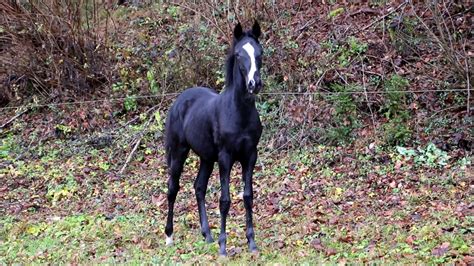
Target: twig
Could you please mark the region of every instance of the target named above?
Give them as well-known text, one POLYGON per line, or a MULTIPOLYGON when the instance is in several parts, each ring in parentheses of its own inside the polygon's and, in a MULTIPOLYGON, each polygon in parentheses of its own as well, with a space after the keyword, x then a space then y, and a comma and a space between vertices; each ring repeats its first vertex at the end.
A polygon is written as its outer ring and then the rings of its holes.
POLYGON ((317 19, 314 19, 310 20, 304 25, 297 30, 301 32, 299 34, 296 38, 296 40, 299 40, 300 38, 303 34, 305 30, 314 24, 318 21, 317 19))
POLYGON ((386 14, 380 17, 368 25, 361 29, 355 32, 354 34, 356 34, 362 31, 364 31, 371 27, 375 24, 379 22, 384 19, 390 15, 394 13, 409 3, 409 0, 406 0, 397 7, 393 10, 386 14))
POLYGON ((464 107, 463 106, 455 105, 457 106, 453 106, 439 110, 433 113, 428 119, 428 121, 432 119, 439 114, 444 112, 460 108, 464 107))
MULTIPOLYGON (((431 29, 419 15, 415 12, 414 14, 415 16, 421 23, 428 32, 436 41, 436 42, 440 48, 445 54, 448 60, 449 60, 459 73, 463 73, 464 72, 454 51, 454 49, 451 49, 448 45, 445 40, 446 40, 443 33, 444 29, 440 26, 439 17, 440 16, 435 16, 435 21, 437 25, 438 29, 438 30, 442 36, 441 40, 431 29)), ((412 2, 412 5, 413 9, 414 7, 412 2)))
POLYGON ((311 26, 318 21, 318 20, 314 18, 315 19, 310 20, 304 25, 297 30, 299 31, 303 31, 307 28, 311 26))
POLYGON ((315 85, 316 89, 320 86, 319 85, 323 79, 326 74, 328 70, 326 69, 318 80, 315 85))
POLYGON ((120 176, 124 171, 131 160, 142 139, 144 135, 143 133, 136 142, 132 150, 129 154, 126 160, 126 161, 120 170, 119 172, 120 176))
POLYGON ((348 81, 341 75, 337 69, 335 69, 336 74, 338 75, 341 80, 346 84, 344 85, 349 85, 348 81))
POLYGON ((366 85, 366 84, 365 65, 363 61, 364 60, 361 60, 362 66, 362 72, 363 76, 362 78, 364 93, 366 100, 368 104, 369 110, 371 114, 371 118, 373 127, 373 129, 375 136, 377 136, 377 134, 375 134, 376 130, 375 123, 375 119, 374 114, 372 110, 371 104, 369 101, 366 85))
POLYGON ((355 16, 362 13, 369 13, 373 14, 382 15, 382 13, 380 11, 369 8, 363 8, 350 14, 348 15, 350 16, 352 16, 350 17, 355 16))
POLYGON ((182 7, 202 16, 204 18, 209 22, 215 26, 222 35, 223 36, 227 36, 225 32, 220 28, 218 24, 215 23, 218 23, 214 21, 208 17, 203 14, 203 12, 201 12, 193 8, 188 6, 181 3, 174 2, 170 2, 170 4, 182 7))
POLYGON ((127 157, 127 158, 124 164, 118 173, 119 173, 120 176, 124 171, 131 160, 133 156, 141 142, 144 136, 146 131, 148 131, 148 129, 149 125, 154 118, 153 114, 147 121, 144 128, 136 142, 133 148, 127 157))
MULTIPOLYGON (((470 75, 470 71, 468 61, 469 56, 466 55, 465 60, 466 81, 467 83, 466 90, 467 88, 467 94, 466 113, 466 117, 470 117, 470 102, 471 90, 470 75)), ((465 53, 467 54, 465 50, 465 44, 463 48, 465 53)))
POLYGON ((1 124, 0 129, 3 129, 4 128, 9 124, 19 117, 24 114, 31 109, 27 108, 21 112, 17 114, 11 118, 6 122, 2 125, 1 124))
MULTIPOLYGON (((219 11, 215 6, 213 3, 209 3, 209 2, 210 1, 206 0, 206 4, 211 8, 212 8, 212 13, 213 11, 212 18, 213 16, 215 26, 218 27, 219 24, 216 19, 216 13, 219 13, 219 11)), ((232 29, 232 25, 229 23, 228 16, 226 20, 227 24, 228 30, 230 30, 232 29)), ((222 32, 221 33, 225 32, 221 29, 218 29, 222 32)), ((224 35, 223 37, 227 36, 228 35, 224 35)))
MULTIPOLYGON (((140 118, 140 116, 136 116, 136 117, 127 122, 122 126, 121 125, 118 129, 124 128, 129 125, 131 124, 140 118)), ((147 110, 143 113, 140 114, 145 114, 147 115, 152 111, 156 109, 159 105, 156 105, 152 107, 147 110)))
MULTIPOLYGON (((239 16, 239 14, 236 10, 236 8, 234 4, 232 4, 233 11, 238 23, 242 23, 242 21, 239 16)), ((239 3, 240 2, 237 2, 237 6, 239 3)))

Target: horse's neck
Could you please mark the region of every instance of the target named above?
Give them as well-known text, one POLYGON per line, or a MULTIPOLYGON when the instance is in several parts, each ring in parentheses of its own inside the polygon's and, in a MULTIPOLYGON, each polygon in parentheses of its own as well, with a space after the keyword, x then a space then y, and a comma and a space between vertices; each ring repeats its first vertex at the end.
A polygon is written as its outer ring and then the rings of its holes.
POLYGON ((252 107, 255 108, 255 100, 247 95, 246 94, 245 80, 242 76, 236 65, 233 72, 233 80, 226 89, 226 100, 230 102, 227 102, 237 109, 240 113, 246 113, 252 110, 252 107))

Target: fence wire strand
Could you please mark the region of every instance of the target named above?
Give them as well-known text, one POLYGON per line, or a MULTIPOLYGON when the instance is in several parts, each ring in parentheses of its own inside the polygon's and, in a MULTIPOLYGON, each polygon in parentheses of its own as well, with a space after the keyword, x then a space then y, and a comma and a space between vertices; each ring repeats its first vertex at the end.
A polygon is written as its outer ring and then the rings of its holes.
MULTIPOLYGON (((401 93, 417 93, 440 92, 466 92, 470 90, 466 89, 444 89, 438 90, 432 89, 434 90, 422 90, 406 91, 402 90, 386 91, 352 91, 334 92, 328 91, 306 92, 263 92, 259 93, 260 95, 279 96, 307 96, 326 95, 349 94, 378 94, 401 93)), ((19 105, 17 106, 8 106, 0 108, 0 111, 16 109, 50 107, 58 106, 75 105, 94 103, 103 102, 113 102, 126 100, 131 99, 144 99, 153 98, 176 97, 181 93, 162 93, 164 94, 148 95, 141 95, 125 97, 112 98, 108 98, 93 100, 81 101, 65 102, 42 104, 19 105)))

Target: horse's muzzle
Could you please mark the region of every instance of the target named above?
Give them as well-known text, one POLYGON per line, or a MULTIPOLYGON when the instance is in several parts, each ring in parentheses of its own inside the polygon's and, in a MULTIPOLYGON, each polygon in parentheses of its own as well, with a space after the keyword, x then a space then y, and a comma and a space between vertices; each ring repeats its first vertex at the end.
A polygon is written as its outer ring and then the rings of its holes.
POLYGON ((263 86, 262 82, 260 78, 256 78, 255 80, 250 80, 247 87, 249 93, 252 94, 256 94, 261 90, 263 86))

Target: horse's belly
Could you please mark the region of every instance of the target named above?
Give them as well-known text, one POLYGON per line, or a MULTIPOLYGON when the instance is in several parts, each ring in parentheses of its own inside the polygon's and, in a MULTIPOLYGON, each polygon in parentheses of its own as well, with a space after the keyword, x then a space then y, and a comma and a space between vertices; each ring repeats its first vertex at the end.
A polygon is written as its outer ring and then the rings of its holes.
POLYGON ((194 152, 200 157, 206 160, 212 161, 216 161, 218 152, 213 140, 213 136, 209 129, 208 129, 202 125, 197 125, 193 123, 189 128, 185 128, 185 132, 186 140, 189 145, 194 152))

